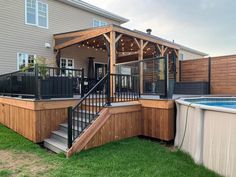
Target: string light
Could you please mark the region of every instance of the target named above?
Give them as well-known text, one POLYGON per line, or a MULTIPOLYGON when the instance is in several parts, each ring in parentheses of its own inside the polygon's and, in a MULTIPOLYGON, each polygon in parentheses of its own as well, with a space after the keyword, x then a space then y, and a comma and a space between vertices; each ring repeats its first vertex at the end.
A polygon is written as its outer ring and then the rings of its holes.
POLYGON ((95 41, 94 39, 93 43, 97 42, 95 41))
POLYGON ((88 44, 89 44, 88 40, 87 43, 88 44))

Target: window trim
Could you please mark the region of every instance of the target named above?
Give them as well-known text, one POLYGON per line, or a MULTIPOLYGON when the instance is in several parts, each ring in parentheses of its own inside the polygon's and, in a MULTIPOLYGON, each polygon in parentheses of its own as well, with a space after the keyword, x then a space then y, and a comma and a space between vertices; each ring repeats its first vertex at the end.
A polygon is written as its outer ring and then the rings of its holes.
POLYGON ((48 4, 43 2, 39 0, 35 0, 36 2, 36 24, 28 23, 27 20, 27 0, 25 0, 25 24, 27 25, 34 26, 46 29, 49 29, 49 15, 48 4), (39 15, 38 14, 38 2, 39 2, 46 5, 47 22, 47 26, 46 27, 42 26, 39 25, 38 20, 39 15))
POLYGON ((66 68, 69 69, 75 69, 75 60, 73 58, 69 58, 61 57, 60 60, 60 68, 62 68, 61 64, 62 64, 61 60, 62 62, 62 59, 66 60, 66 68), (68 68, 67 66, 68 64, 68 60, 72 60, 73 67, 72 68, 68 68))
MULTIPOLYGON (((19 54, 23 54, 27 55, 27 58, 31 55, 35 56, 34 57, 34 59, 36 59, 37 55, 35 54, 30 54, 26 52, 17 52, 17 58, 16 56, 17 60, 16 65, 17 63, 16 68, 18 70, 20 70, 20 66, 19 63, 20 65, 19 60, 19 54)), ((28 65, 28 58, 25 64, 26 64, 27 67, 28 65)), ((35 64, 35 60, 34 61, 35 64)))

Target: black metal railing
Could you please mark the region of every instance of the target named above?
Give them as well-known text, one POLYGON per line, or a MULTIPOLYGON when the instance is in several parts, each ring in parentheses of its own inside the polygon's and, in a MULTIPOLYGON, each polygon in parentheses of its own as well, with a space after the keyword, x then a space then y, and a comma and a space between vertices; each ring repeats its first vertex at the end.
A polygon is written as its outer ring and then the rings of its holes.
POLYGON ((110 78, 111 90, 111 102, 121 102, 134 101, 139 99, 140 95, 140 83, 139 76, 137 75, 133 75, 115 74, 111 74, 110 78))
POLYGON ((130 73, 133 77, 133 75, 137 75, 139 76, 140 84, 142 87, 141 94, 156 95, 158 95, 164 98, 168 97, 167 96, 169 84, 168 85, 169 80, 168 61, 167 57, 157 57, 153 58, 150 58, 142 60, 137 61, 133 61, 116 64, 115 64, 117 72, 121 74, 126 73, 130 73))
POLYGON ((85 95, 74 108, 70 107, 69 109, 68 107, 68 148, 70 148, 77 137, 79 137, 82 132, 95 120, 99 113, 107 104, 107 100, 109 96, 107 94, 108 76, 108 74, 106 74, 89 92, 85 94, 85 95))
POLYGON ((6 74, 1 75, 0 78, 0 95, 9 96, 15 97, 21 95, 19 96, 26 97, 35 97, 36 91, 36 78, 35 76, 36 74, 33 68, 29 70, 24 71, 18 71, 6 74))
POLYGON ((36 63, 35 67, 6 74, 0 75, 0 95, 7 96, 29 98, 41 99, 69 97, 73 97, 73 95, 79 95, 83 96, 84 92, 84 70, 82 69, 79 70, 75 69, 60 68, 48 67, 39 67, 36 63))

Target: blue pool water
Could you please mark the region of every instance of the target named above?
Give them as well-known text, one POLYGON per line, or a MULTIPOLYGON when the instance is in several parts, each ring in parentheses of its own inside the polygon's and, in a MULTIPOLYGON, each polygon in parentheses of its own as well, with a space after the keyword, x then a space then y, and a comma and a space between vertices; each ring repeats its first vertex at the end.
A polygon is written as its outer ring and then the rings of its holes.
POLYGON ((192 103, 193 103, 205 105, 210 106, 214 106, 227 108, 236 109, 236 98, 200 98, 198 99, 186 99, 184 100, 192 103))

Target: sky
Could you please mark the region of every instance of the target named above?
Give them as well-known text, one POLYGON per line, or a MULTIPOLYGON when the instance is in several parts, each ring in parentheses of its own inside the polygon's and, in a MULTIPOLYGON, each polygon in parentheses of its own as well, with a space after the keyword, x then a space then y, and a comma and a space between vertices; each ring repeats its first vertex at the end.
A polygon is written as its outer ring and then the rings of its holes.
POLYGON ((130 21, 122 26, 126 27, 130 29, 135 29, 144 31, 148 28, 152 28, 152 34, 172 41, 173 40, 177 43, 206 53, 212 56, 216 56, 236 54, 236 0, 84 0, 84 1, 102 8, 116 14, 129 19, 130 21))

